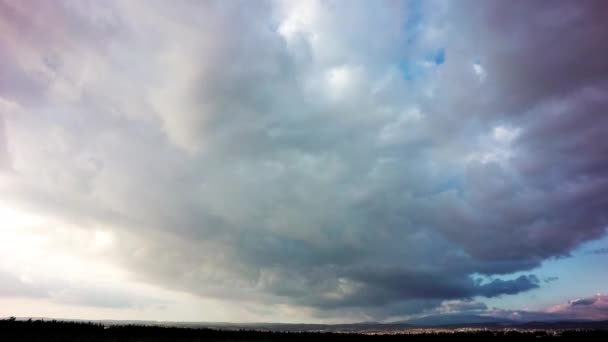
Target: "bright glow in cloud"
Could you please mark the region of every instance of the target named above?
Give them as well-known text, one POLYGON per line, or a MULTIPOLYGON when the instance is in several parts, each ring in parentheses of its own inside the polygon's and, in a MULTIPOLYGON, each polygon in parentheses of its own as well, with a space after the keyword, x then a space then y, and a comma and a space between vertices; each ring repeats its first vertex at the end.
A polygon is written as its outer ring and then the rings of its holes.
POLYGON ((482 82, 485 80, 486 76, 486 72, 482 65, 478 63, 474 63, 473 66, 473 70, 476 76, 479 78, 480 82, 482 82))

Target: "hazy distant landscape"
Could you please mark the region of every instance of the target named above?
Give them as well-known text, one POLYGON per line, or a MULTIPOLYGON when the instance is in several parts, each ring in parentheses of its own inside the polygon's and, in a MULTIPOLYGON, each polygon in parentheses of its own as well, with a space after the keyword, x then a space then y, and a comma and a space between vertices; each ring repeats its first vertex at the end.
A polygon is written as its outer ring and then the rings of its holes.
POLYGON ((608 321, 588 322, 533 322, 518 324, 510 322, 425 326, 419 326, 403 323, 388 324, 370 323, 327 325, 319 324, 285 324, 263 323, 246 324, 224 323, 189 323, 109 321, 83 322, 34 319, 9 319, 0 320, 0 341, 174 341, 354 341, 368 341, 427 340, 439 337, 443 339, 492 340, 520 340, 557 339, 562 340, 600 338, 608 338, 608 321))

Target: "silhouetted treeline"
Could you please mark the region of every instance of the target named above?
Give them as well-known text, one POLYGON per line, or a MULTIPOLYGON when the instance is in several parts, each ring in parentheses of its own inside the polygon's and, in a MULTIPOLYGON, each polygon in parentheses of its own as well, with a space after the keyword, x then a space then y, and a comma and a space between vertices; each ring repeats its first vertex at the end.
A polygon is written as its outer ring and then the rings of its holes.
POLYGON ((105 342, 110 341, 138 341, 142 342, 153 341, 311 341, 400 341, 448 339, 471 341, 506 340, 536 340, 542 339, 561 340, 585 340, 590 339, 608 341, 608 331, 598 330, 579 330, 563 331, 557 336, 549 331, 522 332, 518 331, 486 331, 442 333, 432 333, 417 335, 404 334, 400 335, 368 335, 356 333, 304 332, 286 332, 243 330, 220 330, 204 328, 186 328, 151 326, 125 325, 105 326, 99 323, 32 320, 16 320, 12 318, 0 320, 0 341, 58 341, 67 342, 78 341, 82 342, 87 341, 105 342))

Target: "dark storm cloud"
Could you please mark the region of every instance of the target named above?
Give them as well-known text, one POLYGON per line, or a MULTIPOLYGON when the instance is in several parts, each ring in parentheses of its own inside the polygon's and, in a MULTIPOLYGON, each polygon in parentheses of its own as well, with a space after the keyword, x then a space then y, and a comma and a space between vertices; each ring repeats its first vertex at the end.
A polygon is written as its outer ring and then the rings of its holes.
MULTIPOLYGON (((135 279, 199 295, 223 299, 309 307, 321 318, 353 312, 384 318, 441 308, 442 302, 511 295, 540 288, 540 281, 532 274, 510 279, 510 273, 533 270, 548 259, 567 255, 578 245, 606 234, 608 200, 608 71, 607 26, 599 14, 605 7, 604 2, 588 1, 543 3, 490 1, 461 4, 424 3, 419 31, 409 32, 406 24, 415 15, 406 7, 389 2, 369 8, 365 2, 289 2, 240 7, 222 2, 176 3, 108 3, 108 8, 63 6, 55 17, 60 28, 49 33, 32 27, 29 39, 14 48, 15 40, 0 40, 10 66, 0 69, 16 86, 0 85, 0 96, 19 102, 24 115, 12 115, 12 131, 5 133, 22 170, 2 186, 14 201, 84 227, 105 224, 119 237, 108 260, 131 271, 135 279), (426 55, 444 48, 445 63, 429 65, 426 55), (402 72, 408 62, 424 76, 407 81, 402 72), (30 55, 36 73, 25 72, 17 61, 30 55)), ((121 307, 130 301, 102 296, 81 300, 98 306, 121 307)), ((8 24, 14 36, 29 11, 22 11, 8 24)))
POLYGON ((499 1, 488 1, 481 6, 473 1, 455 10, 460 12, 461 18, 470 23, 460 23, 477 41, 469 42, 477 54, 477 59, 487 70, 487 82, 493 89, 498 108, 489 108, 493 111, 499 109, 506 115, 516 115, 549 98, 567 96, 585 87, 605 81, 605 76, 608 72, 608 65, 604 62, 608 56, 608 49, 602 42, 608 39, 608 29, 601 14, 608 10, 608 5, 602 0, 588 0, 575 3, 566 0, 554 1, 551 7, 541 3, 531 3, 521 0, 506 3, 499 1))
MULTIPOLYGON (((455 184, 453 193, 446 192, 429 200, 429 208, 421 223, 432 221, 452 239, 457 241, 476 257, 484 259, 539 261, 547 257, 565 255, 581 241, 595 238, 604 234, 607 222, 603 213, 605 192, 606 146, 600 137, 605 135, 606 89, 606 49, 603 43, 606 37, 606 24, 595 13, 606 5, 601 2, 561 2, 549 8, 538 4, 489 2, 488 4, 459 7, 463 22, 448 16, 457 27, 471 31, 477 42, 448 43, 447 69, 452 60, 457 62, 479 60, 487 74, 474 99, 465 101, 457 96, 471 96, 456 90, 448 78, 439 88, 454 99, 458 110, 476 116, 484 124, 511 126, 520 132, 512 139, 508 161, 472 162, 466 167, 460 182, 455 184), (589 63, 575 63, 576 60, 586 60, 587 56, 591 59, 589 63), (465 227, 475 234, 460 234, 465 227), (576 29, 569 29, 574 22, 576 29)), ((460 118, 459 114, 439 104, 430 105, 460 118)), ((442 77, 453 76, 449 70, 442 77)), ((467 127, 461 123, 455 127, 467 127)))
POLYGON ((478 296, 487 297, 494 297, 506 294, 513 294, 538 288, 538 279, 534 276, 521 276, 513 280, 507 280, 495 279, 487 283, 467 277, 463 277, 453 274, 428 273, 420 271, 407 271, 396 269, 388 269, 382 270, 377 269, 359 269, 348 273, 347 277, 358 285, 357 290, 335 301, 327 300, 322 301, 317 305, 358 306, 371 306, 386 305, 396 300, 415 300, 420 299, 427 300, 464 299, 478 296))
POLYGON ((513 280, 504 281, 504 280, 496 279, 487 284, 481 285, 478 286, 478 293, 486 297, 493 297, 505 294, 515 294, 537 288, 539 288, 539 281, 537 277, 533 275, 527 276, 521 276, 513 280))

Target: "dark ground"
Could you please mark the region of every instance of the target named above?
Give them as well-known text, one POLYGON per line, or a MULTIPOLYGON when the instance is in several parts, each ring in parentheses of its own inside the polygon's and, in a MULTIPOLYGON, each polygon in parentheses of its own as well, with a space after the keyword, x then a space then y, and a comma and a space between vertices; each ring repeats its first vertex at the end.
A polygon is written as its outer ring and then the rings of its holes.
POLYGON ((412 335, 408 334, 390 335, 369 335, 354 333, 279 332, 246 330, 223 330, 200 328, 189 328, 125 325, 105 326, 99 323, 68 322, 62 321, 24 320, 6 319, 0 321, 0 341, 63 341, 67 342, 78 341, 136 341, 140 342, 155 341, 305 341, 413 341, 443 339, 473 341, 504 340, 556 340, 573 340, 577 341, 596 340, 608 341, 608 331, 581 329, 576 330, 516 331, 497 330, 493 331, 434 333, 412 335))

